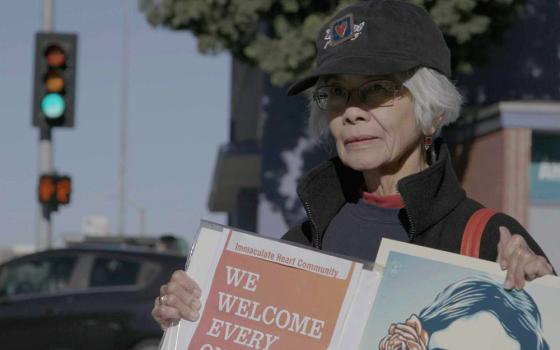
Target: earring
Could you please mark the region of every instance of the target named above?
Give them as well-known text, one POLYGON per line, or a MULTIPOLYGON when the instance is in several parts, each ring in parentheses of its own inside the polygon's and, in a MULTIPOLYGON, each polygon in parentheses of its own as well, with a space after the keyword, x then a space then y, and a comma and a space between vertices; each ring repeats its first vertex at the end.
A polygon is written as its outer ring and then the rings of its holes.
POLYGON ((426 134, 424 137, 424 143, 423 141, 425 151, 427 151, 431 148, 433 141, 433 139, 431 135, 427 136, 426 134))
POLYGON ((426 158, 429 166, 436 162, 436 155, 435 150, 433 146, 433 136, 431 135, 425 135, 424 138, 423 145, 426 152, 426 158))

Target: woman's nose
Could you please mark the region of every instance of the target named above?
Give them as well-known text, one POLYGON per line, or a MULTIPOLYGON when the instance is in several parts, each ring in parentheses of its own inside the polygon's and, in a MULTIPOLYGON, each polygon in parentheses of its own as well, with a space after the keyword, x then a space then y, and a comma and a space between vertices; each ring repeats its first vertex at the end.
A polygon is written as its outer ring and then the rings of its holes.
POLYGON ((369 120, 369 113, 362 108, 358 106, 352 105, 349 104, 346 108, 344 114, 344 123, 351 124, 356 124, 360 122, 365 122, 369 120))

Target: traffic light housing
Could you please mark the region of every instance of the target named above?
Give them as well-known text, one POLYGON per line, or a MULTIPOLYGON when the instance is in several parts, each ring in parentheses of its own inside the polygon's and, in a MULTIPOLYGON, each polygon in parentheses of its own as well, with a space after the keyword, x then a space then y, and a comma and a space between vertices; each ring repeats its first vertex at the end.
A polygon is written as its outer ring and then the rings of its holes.
POLYGON ((58 210, 58 205, 66 205, 70 203, 72 188, 72 182, 70 177, 65 175, 51 174, 44 174, 39 177, 38 194, 39 202, 47 208, 50 212, 58 210))
POLYGON ((77 38, 76 34, 44 33, 36 33, 36 35, 33 111, 32 121, 33 125, 41 128, 60 127, 74 127, 74 113, 76 89, 75 80, 76 80, 77 38))

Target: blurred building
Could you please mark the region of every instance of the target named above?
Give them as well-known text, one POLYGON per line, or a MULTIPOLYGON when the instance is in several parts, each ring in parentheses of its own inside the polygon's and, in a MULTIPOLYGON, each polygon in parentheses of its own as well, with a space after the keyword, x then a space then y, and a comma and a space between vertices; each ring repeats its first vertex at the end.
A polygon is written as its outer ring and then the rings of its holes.
MULTIPOLYGON (((560 36, 560 2, 528 0, 520 17, 506 32, 503 44, 490 51, 487 66, 476 68, 473 74, 456 76, 457 85, 462 89, 466 99, 464 114, 456 125, 445 130, 442 135, 450 145, 456 170, 465 188, 470 196, 488 206, 512 215, 528 228, 558 269, 560 265, 560 36)), ((287 97, 284 89, 271 86, 267 76, 258 70, 234 61, 232 65, 231 141, 219 150, 208 206, 211 211, 228 212, 229 225, 277 237, 304 218, 304 212, 296 194, 297 181, 300 176, 319 162, 334 154, 334 149, 326 145, 319 146, 311 142, 306 132, 307 118, 306 100, 302 97, 287 97)))
POLYGON ((504 212, 514 217, 526 227, 556 266, 560 265, 560 102, 546 101, 508 101, 497 103, 468 114, 455 126, 446 130, 444 137, 450 143, 454 166, 465 189, 470 196, 487 206, 504 212))
POLYGON ((503 44, 491 51, 488 65, 477 69, 472 75, 459 76, 457 84, 463 89, 466 100, 466 111, 458 124, 444 131, 444 137, 453 147, 453 156, 455 167, 468 194, 486 205, 512 215, 525 226, 545 251, 556 267, 560 269, 560 34, 560 3, 551 1, 528 1, 519 18, 506 33, 503 44))

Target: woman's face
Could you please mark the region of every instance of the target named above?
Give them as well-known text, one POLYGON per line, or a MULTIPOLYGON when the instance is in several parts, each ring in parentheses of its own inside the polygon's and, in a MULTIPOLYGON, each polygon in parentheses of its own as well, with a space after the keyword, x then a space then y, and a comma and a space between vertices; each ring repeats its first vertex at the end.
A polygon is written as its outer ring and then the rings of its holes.
POLYGON ((402 160, 404 156, 409 157, 413 151, 419 148, 422 132, 415 119, 412 100, 408 92, 397 93, 391 104, 385 102, 384 106, 370 107, 364 104, 358 96, 356 89, 366 83, 373 80, 391 80, 386 78, 352 75, 337 75, 322 81, 319 86, 341 87, 351 92, 347 105, 336 112, 327 111, 330 130, 336 142, 337 153, 344 164, 355 170, 362 171, 378 169, 384 166, 388 166, 402 160))

